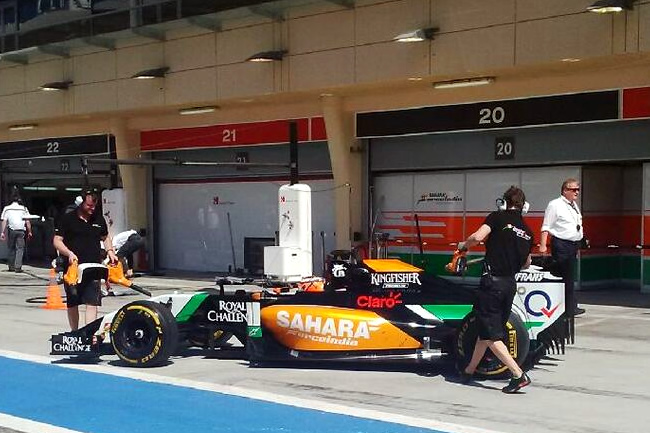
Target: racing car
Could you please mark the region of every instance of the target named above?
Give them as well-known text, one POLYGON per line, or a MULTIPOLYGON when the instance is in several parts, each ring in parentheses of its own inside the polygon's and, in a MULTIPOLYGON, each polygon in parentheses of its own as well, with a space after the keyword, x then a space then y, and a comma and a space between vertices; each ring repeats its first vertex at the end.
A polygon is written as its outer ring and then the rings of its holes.
MULTIPOLYGON (((427 274, 416 266, 392 258, 355 260, 349 255, 329 263, 327 276, 288 284, 268 280, 254 281, 221 279, 215 287, 191 293, 172 293, 132 302, 76 331, 62 333, 51 336, 51 355, 74 356, 115 354, 127 365, 135 367, 163 366, 182 344, 218 351, 232 345, 233 338, 238 341, 251 365, 272 361, 430 362, 444 355, 450 355, 460 366, 468 362, 477 338, 476 323, 471 309, 477 286, 427 274), (247 290, 236 288, 245 282, 247 290)), ((572 318, 565 316, 564 289, 561 279, 543 267, 534 265, 516 275, 517 293, 507 325, 506 345, 517 362, 526 368, 533 366, 549 351, 564 352, 564 345, 573 339, 572 318)), ((508 370, 496 357, 485 356, 477 371, 483 376, 500 376, 508 370)), ((101 266, 93 268, 94 278, 101 278, 101 266)))

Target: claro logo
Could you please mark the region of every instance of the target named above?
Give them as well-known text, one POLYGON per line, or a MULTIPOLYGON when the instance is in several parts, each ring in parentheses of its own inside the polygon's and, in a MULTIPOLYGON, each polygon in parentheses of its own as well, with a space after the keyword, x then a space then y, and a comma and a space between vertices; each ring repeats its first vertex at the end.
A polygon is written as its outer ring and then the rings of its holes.
POLYGON ((309 314, 296 313, 292 316, 289 311, 281 310, 277 312, 276 321, 277 326, 288 329, 287 334, 294 335, 302 339, 307 339, 315 342, 351 346, 357 346, 359 343, 358 339, 370 340, 372 332, 377 330, 380 327, 370 325, 368 321, 363 320, 355 321, 348 319, 339 319, 330 317, 326 318, 309 314))
POLYGON ((390 291, 387 296, 382 296, 362 295, 358 297, 356 303, 358 307, 363 308, 380 308, 393 309, 396 305, 404 303, 401 299, 403 293, 390 291))

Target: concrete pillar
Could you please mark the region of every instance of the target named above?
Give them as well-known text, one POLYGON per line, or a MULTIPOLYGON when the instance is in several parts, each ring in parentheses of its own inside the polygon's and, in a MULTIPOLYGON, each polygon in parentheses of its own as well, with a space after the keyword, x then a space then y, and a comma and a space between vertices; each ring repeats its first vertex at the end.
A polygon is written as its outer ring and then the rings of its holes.
MULTIPOLYGON (((147 212, 146 189, 147 182, 146 173, 146 167, 134 165, 120 165, 119 169, 125 194, 127 226, 130 229, 138 229, 147 227, 147 212)), ((140 157, 140 136, 139 131, 128 130, 125 119, 116 119, 111 122, 111 134, 115 137, 116 149, 116 155, 118 159, 132 159, 140 157)))
POLYGON ((341 99, 335 96, 322 96, 322 105, 328 141, 328 145, 334 180, 336 231, 336 249, 351 249, 354 232, 361 232, 362 224, 362 152, 354 133, 354 113, 344 111, 341 99))

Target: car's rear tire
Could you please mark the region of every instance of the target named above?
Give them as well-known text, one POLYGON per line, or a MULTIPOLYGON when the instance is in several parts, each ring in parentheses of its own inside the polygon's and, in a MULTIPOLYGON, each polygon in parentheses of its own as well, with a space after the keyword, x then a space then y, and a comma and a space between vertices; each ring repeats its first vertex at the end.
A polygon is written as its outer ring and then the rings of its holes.
MULTIPOLYGON (((522 321, 517 314, 511 311, 506 327, 507 334, 505 343, 511 355, 520 366, 524 366, 530 347, 529 335, 522 321)), ((458 331, 454 350, 457 366, 462 369, 470 362, 478 335, 478 330, 476 322, 476 317, 473 312, 465 317, 458 331)), ((508 371, 507 367, 488 349, 485 354, 476 371, 477 376, 490 377, 504 377, 508 371)))
POLYGON ((112 345, 119 358, 131 366, 138 367, 152 367, 159 366, 167 362, 168 358, 173 354, 178 344, 179 336, 178 328, 175 318, 167 306, 159 303, 148 301, 136 301, 123 306, 116 314, 111 324, 110 333, 112 345))

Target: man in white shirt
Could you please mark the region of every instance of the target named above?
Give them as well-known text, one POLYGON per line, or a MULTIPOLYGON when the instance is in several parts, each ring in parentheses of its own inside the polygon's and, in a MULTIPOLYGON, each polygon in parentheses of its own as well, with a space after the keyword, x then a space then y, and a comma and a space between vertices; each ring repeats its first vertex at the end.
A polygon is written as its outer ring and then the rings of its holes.
POLYGON ((22 273, 22 264, 25 247, 25 238, 31 238, 32 234, 31 225, 28 219, 29 215, 28 209, 23 205, 21 200, 17 195, 13 195, 11 203, 3 208, 0 218, 1 220, 0 241, 8 241, 8 271, 18 273, 22 273))
POLYGON ((582 216, 577 204, 580 188, 579 183, 576 179, 570 178, 564 181, 561 188, 561 196, 549 202, 545 212, 543 223, 542 222, 539 252, 543 254, 547 253, 548 236, 551 235, 551 250, 553 259, 557 262, 565 283, 565 294, 567 315, 580 315, 586 311, 579 307, 575 295, 573 278, 576 261, 576 255, 583 237, 582 216))
POLYGON ((144 241, 140 235, 136 230, 128 230, 115 235, 112 240, 113 245, 116 250, 117 257, 124 262, 126 261, 125 272, 127 277, 133 277, 133 254, 144 246, 144 241))

